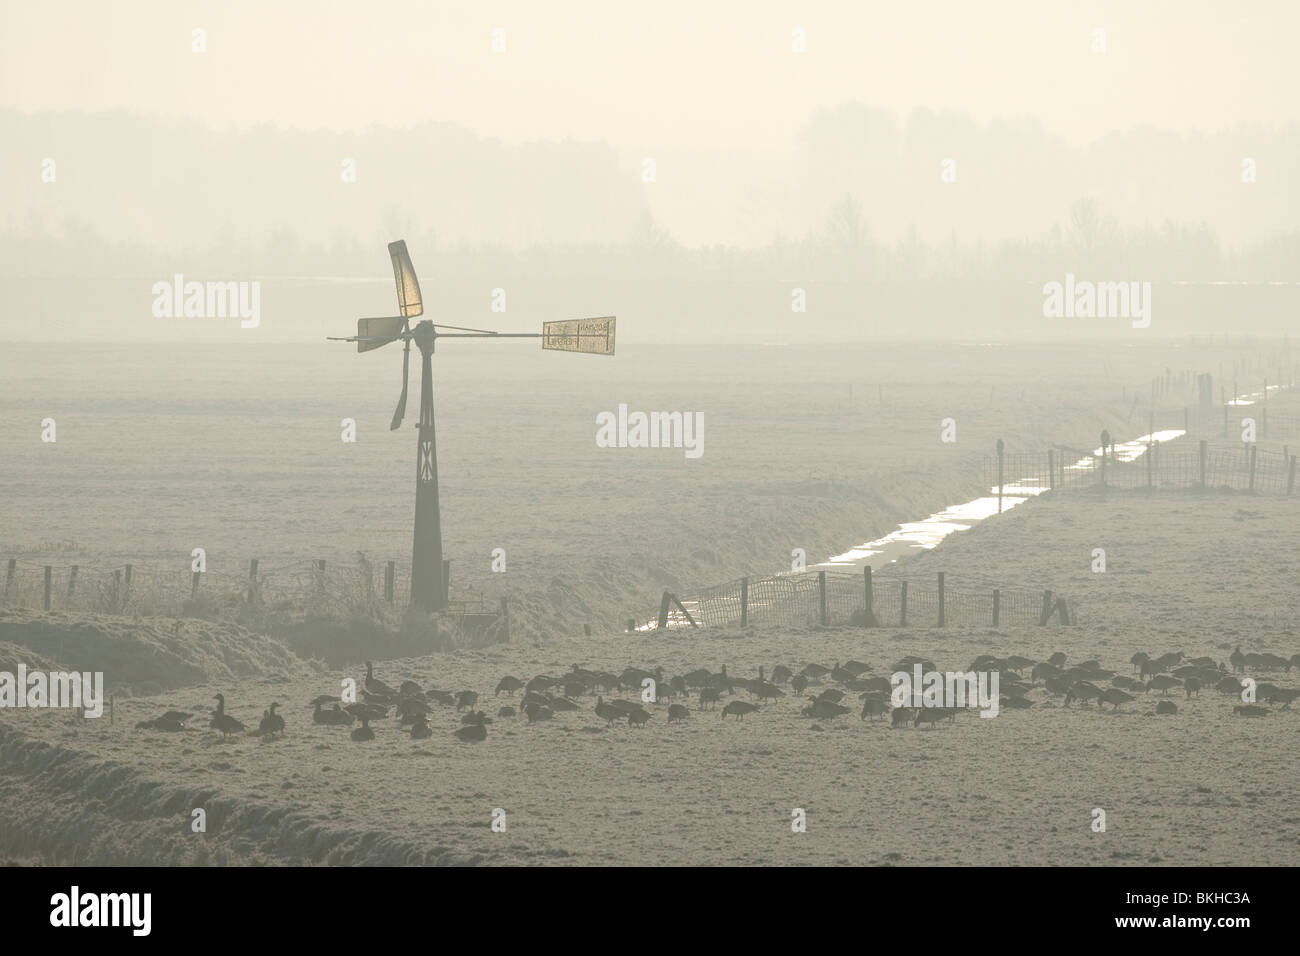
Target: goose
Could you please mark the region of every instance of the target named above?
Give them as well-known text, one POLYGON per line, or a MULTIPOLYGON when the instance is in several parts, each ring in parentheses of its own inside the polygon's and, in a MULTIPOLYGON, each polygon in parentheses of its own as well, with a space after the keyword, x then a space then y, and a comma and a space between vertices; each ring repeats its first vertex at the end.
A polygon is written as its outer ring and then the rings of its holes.
POLYGON ((474 711, 464 715, 461 719, 462 725, 468 725, 477 723, 484 724, 491 723, 492 719, 487 717, 485 713, 481 711, 474 711))
POLYGON ((707 669, 697 669, 684 675, 683 679, 687 687, 692 689, 707 686, 710 682, 713 676, 707 669))
POLYGON ((1294 667, 1300 669, 1300 653, 1297 653, 1288 660, 1287 673, 1289 673, 1289 668, 1294 667))
POLYGON ((365 661, 367 675, 364 682, 364 688, 372 693, 390 697, 396 697, 400 695, 391 687, 382 681, 373 676, 373 666, 371 661, 365 661))
POLYGON ((838 683, 846 683, 855 679, 857 675, 841 667, 838 661, 832 668, 830 674, 831 680, 838 683))
POLYGON ((401 697, 424 697, 424 692, 420 685, 413 681, 409 680, 403 680, 399 687, 399 693, 401 697))
POLYGON ((1134 671, 1140 671, 1143 664, 1147 663, 1150 659, 1149 655, 1145 652, 1137 652, 1131 657, 1130 662, 1134 667, 1134 671))
POLYGON ((272 702, 260 722, 258 730, 255 735, 265 735, 283 734, 285 730, 285 722, 283 717, 275 712, 278 706, 278 702, 272 702))
POLYGON ((911 710, 907 708, 896 708, 891 713, 891 728, 895 729, 901 726, 905 726, 913 716, 911 710))
POLYGON ((169 711, 163 715, 152 720, 140 721, 135 725, 136 729, 146 729, 167 732, 180 732, 186 729, 185 722, 191 715, 176 711, 169 711))
POLYGON ((735 700, 728 703, 723 709, 721 715, 724 719, 728 714, 732 714, 736 715, 738 719, 742 719, 745 714, 757 711, 759 708, 755 705, 739 700, 735 700))
POLYGON ((1165 700, 1161 700, 1157 702, 1156 709, 1156 714, 1177 714, 1177 706, 1173 701, 1165 700))
POLYGON ((803 668, 800 673, 814 682, 819 680, 831 673, 831 669, 819 664, 814 663, 810 663, 803 668))
POLYGON ((549 700, 549 706, 553 712, 567 712, 579 710, 579 705, 566 697, 556 697, 549 700))
POLYGON ((525 687, 524 682, 513 676, 508 675, 503 677, 496 687, 495 694, 498 697, 503 691, 511 695, 525 687))
POLYGON ((512 718, 516 716, 515 708, 510 706, 504 706, 498 709, 498 718, 512 718))
POLYGON ((855 660, 851 660, 843 664, 843 669, 853 675, 854 678, 860 677, 862 673, 872 670, 869 664, 855 660))
POLYGON ((684 706, 680 704, 671 704, 668 710, 668 722, 671 723, 678 721, 689 719, 689 710, 684 706))
POLYGON ((1167 696, 1170 688, 1183 685, 1181 681, 1177 678, 1167 675, 1160 674, 1153 677, 1148 683, 1147 687, 1157 689, 1161 691, 1163 696, 1167 696))
POLYGON ((1110 702, 1113 706, 1113 710, 1117 710, 1120 704, 1130 702, 1137 698, 1117 688, 1110 688, 1101 692, 1098 699, 1099 703, 1099 707, 1110 702))
POLYGON ((1300 698, 1300 689, 1294 688, 1277 688, 1272 696, 1270 700, 1283 702, 1282 709, 1290 709, 1290 706, 1293 701, 1300 698))
POLYGON ((417 720, 425 718, 430 712, 430 707, 422 697, 408 697, 399 702, 397 709, 400 724, 404 726, 417 720))
POLYGON ((1185 681, 1184 685, 1188 699, 1194 694, 1199 695, 1199 691, 1202 685, 1200 679, 1196 677, 1188 677, 1185 681))
POLYGON ((771 680, 776 684, 783 684, 789 681, 793 675, 789 668, 783 665, 778 665, 773 668, 771 680))
POLYGON ((1080 681, 1070 688, 1065 699, 1065 704, 1067 707, 1072 700, 1077 699, 1082 701, 1086 704, 1088 700, 1100 697, 1101 693, 1099 688, 1087 681, 1080 681))
POLYGON ((1026 668, 1034 667, 1036 661, 1017 655, 1012 655, 1007 660, 1008 669, 1020 674, 1026 668))
POLYGON ((595 708, 597 716, 607 721, 607 725, 611 726, 614 721, 623 719, 625 715, 624 712, 603 701, 603 696, 598 696, 595 708))
POLYGON ((361 722, 362 726, 358 728, 353 729, 351 733, 351 739, 357 742, 374 740, 375 736, 374 731, 368 726, 369 718, 362 717, 361 722))
POLYGON ((830 719, 850 712, 850 708, 816 698, 812 703, 804 707, 801 712, 805 716, 820 719, 830 719))
POLYGON ((561 682, 559 678, 554 677, 547 675, 536 675, 525 684, 524 690, 527 692, 544 692, 555 686, 561 682))
POLYGON ((213 697, 219 702, 209 726, 217 730, 226 738, 232 733, 239 733, 245 730, 244 724, 237 719, 225 713, 225 699, 223 694, 218 694, 213 697))
POLYGON ((1236 677, 1224 677, 1216 683, 1215 689, 1221 693, 1232 695, 1237 694, 1242 688, 1241 682, 1236 677))
POLYGON ((1246 717, 1263 717, 1270 713, 1269 709, 1254 705, 1238 705, 1232 709, 1235 715, 1246 717))
POLYGON ((451 692, 434 689, 430 689, 425 692, 426 698, 444 706, 450 706, 456 703, 455 697, 451 692))
POLYGON ((575 698, 587 693, 591 685, 588 682, 578 678, 569 676, 565 678, 562 686, 565 697, 575 698))
POLYGON ((420 718, 413 723, 411 727, 410 734, 411 739, 426 739, 432 737, 432 729, 426 718, 420 718))
POLYGON ((1057 652, 1048 657, 1048 663, 1062 669, 1067 659, 1066 655, 1062 652, 1057 652))
POLYGON ((356 720, 355 716, 351 713, 340 708, 339 703, 333 703, 331 710, 322 710, 320 703, 316 703, 312 721, 318 724, 329 725, 350 725, 356 720))
POLYGON ((869 696, 864 699, 860 717, 863 719, 873 718, 877 716, 883 717, 886 709, 884 699, 877 697, 869 696))
POLYGON ((320 695, 309 702, 309 705, 317 707, 326 706, 340 701, 340 697, 336 695, 320 695))
POLYGON ((1133 678, 1122 675, 1118 675, 1111 680, 1112 686, 1124 690, 1145 690, 1145 685, 1133 678))
POLYGON ((793 676, 790 682, 796 696, 802 696, 803 692, 809 684, 808 678, 804 674, 799 674, 793 676))
POLYGON ((471 709, 476 705, 478 696, 476 692, 468 690, 459 692, 455 696, 457 711, 467 708, 471 709))
POLYGON ((837 704, 844 698, 844 691, 837 689, 827 689, 817 695, 815 702, 820 703, 837 704))
POLYGON ((656 674, 639 668, 631 667, 627 667, 619 677, 619 682, 623 688, 640 690, 644 680, 656 680, 656 674))
POLYGON ((648 721, 653 715, 641 708, 635 710, 628 713, 629 726, 640 726, 644 727, 648 721))
POLYGON ((543 693, 535 691, 527 691, 521 699, 520 704, 521 710, 526 710, 528 705, 533 704, 540 706, 549 706, 551 701, 550 697, 543 693))
POLYGON ((773 700, 786 696, 783 690, 771 683, 765 681, 760 683, 756 690, 756 695, 760 701, 773 700))
POLYGON ((1054 696, 1066 695, 1068 699, 1072 685, 1068 678, 1062 676, 1046 679, 1045 686, 1048 693, 1054 696))
POLYGON ((1034 702, 1023 696, 1002 696, 1001 701, 1001 705, 1008 709, 1027 709, 1032 708, 1034 702))
POLYGON ((1241 652, 1239 644, 1229 657, 1230 662, 1235 673, 1241 673, 1245 671, 1246 658, 1241 652))
POLYGON ((717 688, 709 687, 705 687, 700 690, 699 697, 699 709, 704 709, 705 704, 715 704, 719 701, 720 695, 717 688))
POLYGON ((463 742, 480 742, 486 739, 487 733, 486 725, 480 724, 471 724, 460 728, 454 732, 454 735, 463 742))
POLYGON ((385 719, 388 715, 387 708, 368 703, 351 703, 343 707, 344 710, 359 719, 374 720, 385 719))
POLYGON ((1059 677, 1061 674, 1060 667, 1047 662, 1035 664, 1031 672, 1031 680, 1036 683, 1040 680, 1047 680, 1054 677, 1059 677))
POLYGON ((929 723, 933 729, 940 720, 955 722, 956 707, 922 707, 917 709, 917 713, 912 726, 917 726, 923 722, 929 723))
POLYGON ((538 722, 548 720, 553 717, 553 711, 548 707, 533 703, 526 705, 525 712, 529 723, 538 722))

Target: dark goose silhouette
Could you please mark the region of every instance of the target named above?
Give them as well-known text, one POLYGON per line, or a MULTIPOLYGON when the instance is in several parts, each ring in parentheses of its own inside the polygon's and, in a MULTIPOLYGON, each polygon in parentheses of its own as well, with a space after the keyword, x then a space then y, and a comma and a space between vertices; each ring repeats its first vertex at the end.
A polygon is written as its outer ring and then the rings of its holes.
POLYGON ((210 727, 219 731, 224 739, 233 733, 242 733, 245 729, 245 725, 237 719, 225 713, 225 700, 224 695, 218 694, 214 697, 218 702, 218 706, 210 722, 210 727))

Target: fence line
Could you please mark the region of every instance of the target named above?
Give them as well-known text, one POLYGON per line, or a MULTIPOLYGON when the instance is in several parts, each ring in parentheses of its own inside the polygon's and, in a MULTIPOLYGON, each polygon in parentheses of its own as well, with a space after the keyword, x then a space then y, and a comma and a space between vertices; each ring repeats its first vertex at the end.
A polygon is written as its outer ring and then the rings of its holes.
POLYGON ((684 599, 665 591, 658 611, 629 621, 629 631, 764 624, 792 627, 820 625, 899 626, 1043 625, 1054 619, 1062 623, 1077 623, 1072 604, 1053 592, 1023 588, 953 588, 942 571, 934 577, 874 576, 869 566, 858 570, 835 570, 741 578, 710 587, 684 599))
MULTIPOLYGON (((311 610, 323 615, 381 611, 385 607, 404 608, 409 601, 409 566, 392 560, 383 565, 359 564, 331 564, 323 560, 300 560, 269 568, 256 558, 248 562, 246 573, 218 570, 192 571, 188 562, 178 569, 126 564, 115 567, 93 567, 76 564, 51 565, 9 558, 4 563, 4 582, 0 597, 0 606, 126 614, 151 614, 182 617, 207 608, 242 606, 271 610, 311 610)), ((449 602, 449 613, 463 615, 495 614, 480 594, 469 600, 449 602)), ((505 614, 505 598, 500 613, 505 614)))

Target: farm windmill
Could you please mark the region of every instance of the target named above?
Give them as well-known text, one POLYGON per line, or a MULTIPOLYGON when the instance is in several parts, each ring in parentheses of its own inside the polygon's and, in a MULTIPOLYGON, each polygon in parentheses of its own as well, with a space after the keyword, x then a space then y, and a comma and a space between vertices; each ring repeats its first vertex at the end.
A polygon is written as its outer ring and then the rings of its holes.
POLYGON ((411 606, 431 612, 447 607, 447 589, 443 569, 433 398, 432 359, 436 339, 451 337, 514 338, 541 338, 543 349, 606 355, 614 355, 615 316, 544 322, 541 333, 505 333, 440 324, 424 318, 412 326, 410 320, 423 314, 420 286, 403 239, 387 245, 393 267, 400 315, 358 319, 356 336, 329 338, 336 341, 356 342, 358 352, 366 352, 397 341, 404 342, 402 388, 389 430, 397 430, 405 417, 408 389, 410 344, 414 341, 422 356, 420 415, 418 425, 415 522, 410 594, 411 606))

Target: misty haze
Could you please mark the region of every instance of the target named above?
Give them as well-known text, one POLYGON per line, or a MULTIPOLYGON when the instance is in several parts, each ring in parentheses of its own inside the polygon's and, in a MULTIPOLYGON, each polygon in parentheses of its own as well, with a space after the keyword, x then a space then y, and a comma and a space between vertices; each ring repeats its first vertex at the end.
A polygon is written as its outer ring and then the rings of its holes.
MULTIPOLYGON (((1295 5, 1285 3, 905 4, 475 4, 23 3, 0 14, 0 862, 43 868, 471 865, 1247 867, 1300 864, 1298 555, 1300 420, 1300 130, 1295 5)), ((66 878, 40 922, 73 927, 83 904, 66 878)), ((1201 916, 1240 916, 1227 899, 1201 916)))

